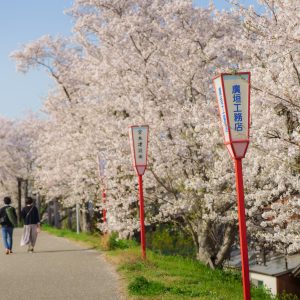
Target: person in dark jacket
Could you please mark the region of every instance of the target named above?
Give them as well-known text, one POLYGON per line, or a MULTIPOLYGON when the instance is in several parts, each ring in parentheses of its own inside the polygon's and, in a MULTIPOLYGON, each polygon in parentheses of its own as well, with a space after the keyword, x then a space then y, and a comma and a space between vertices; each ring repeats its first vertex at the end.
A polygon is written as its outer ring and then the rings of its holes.
POLYGON ((24 223, 24 228, 22 237, 21 242, 21 246, 28 245, 28 250, 29 252, 33 252, 37 237, 37 235, 40 230, 40 219, 38 209, 34 206, 32 197, 28 197, 26 201, 26 206, 22 209, 21 214, 22 219, 23 217, 24 223))
POLYGON ((11 203, 11 199, 10 197, 6 197, 3 199, 5 206, 0 209, 0 217, 2 220, 1 224, 2 228, 2 232, 3 242, 5 249, 5 253, 8 254, 12 253, 13 239, 13 233, 14 225, 10 220, 7 214, 6 209, 11 208, 13 214, 15 219, 17 219, 15 208, 10 205, 11 203))

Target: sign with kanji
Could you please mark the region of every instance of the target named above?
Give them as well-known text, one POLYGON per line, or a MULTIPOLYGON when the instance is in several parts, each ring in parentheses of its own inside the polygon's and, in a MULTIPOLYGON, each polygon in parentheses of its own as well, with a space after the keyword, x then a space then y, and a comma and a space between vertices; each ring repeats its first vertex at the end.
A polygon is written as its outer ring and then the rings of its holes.
POLYGON ((148 145, 149 126, 147 125, 144 125, 140 126, 131 126, 129 129, 129 133, 131 144, 131 150, 133 162, 133 166, 134 166, 138 175, 143 175, 145 171, 147 165, 148 145))
POLYGON ((243 72, 245 73, 227 74, 221 74, 213 79, 214 83, 219 109, 225 143, 232 157, 244 157, 249 143, 250 113, 250 72, 243 72))
POLYGON ((105 159, 101 159, 98 155, 98 161, 99 173, 100 177, 105 177, 105 170, 107 162, 107 160, 105 159))
POLYGON ((229 141, 229 135, 228 122, 225 104, 224 96, 223 94, 222 79, 223 78, 219 77, 214 80, 216 95, 217 93, 217 97, 219 108, 219 109, 221 120, 225 142, 228 141, 229 141))
POLYGON ((243 177, 242 166, 242 160, 245 156, 249 143, 250 115, 250 72, 243 72, 241 73, 228 74, 224 73, 213 79, 219 110, 225 144, 234 162, 236 178, 236 191, 238 207, 239 232, 240 240, 240 248, 242 272, 243 292, 244 300, 251 300, 249 270, 248 247, 246 224, 245 204, 244 195, 243 177))

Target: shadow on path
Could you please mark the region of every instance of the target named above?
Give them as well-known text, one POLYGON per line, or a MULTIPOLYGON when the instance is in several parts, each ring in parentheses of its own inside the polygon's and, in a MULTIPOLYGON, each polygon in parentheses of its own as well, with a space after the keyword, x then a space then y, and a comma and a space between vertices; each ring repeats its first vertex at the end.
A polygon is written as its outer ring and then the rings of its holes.
MULTIPOLYGON (((95 250, 97 248, 86 248, 84 249, 68 249, 46 250, 41 250, 35 251, 32 253, 29 254, 38 254, 51 253, 55 253, 72 252, 83 252, 95 250)), ((24 251, 22 252, 15 252, 11 255, 18 254, 24 254, 28 255, 28 251, 24 251)))
POLYGON ((0 300, 8 299, 41 300, 122 300, 121 286, 120 279, 115 270, 110 264, 106 262, 103 255, 92 246, 83 245, 64 238, 54 236, 42 231, 38 237, 34 253, 27 253, 27 247, 21 247, 20 242, 22 234, 22 229, 17 228, 14 232, 14 242, 13 254, 5 255, 3 247, 0 246, 0 268, 1 266, 0 278, 1 286, 6 288, 0 288, 0 300))

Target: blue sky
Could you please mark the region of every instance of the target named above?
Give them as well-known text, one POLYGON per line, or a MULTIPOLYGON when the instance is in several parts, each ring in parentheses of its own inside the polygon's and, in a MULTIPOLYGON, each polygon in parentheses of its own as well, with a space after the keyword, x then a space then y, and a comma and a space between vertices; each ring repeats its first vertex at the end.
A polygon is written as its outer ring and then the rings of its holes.
MULTIPOLYGON (((218 9, 230 9, 231 5, 229 4, 230 0, 213 0, 214 3, 218 9)), ((206 6, 207 6, 210 1, 208 0, 193 0, 193 3, 196 5, 205 7, 206 6)), ((253 5, 257 3, 257 1, 255 0, 240 0, 240 4, 241 3, 246 6, 253 5)))
MULTIPOLYGON (((30 111, 36 112, 41 108, 43 99, 47 94, 48 90, 51 86, 51 81, 43 71, 31 71, 25 75, 16 72, 15 63, 9 58, 9 54, 13 51, 21 48, 22 45, 35 40, 42 36, 47 34, 55 36, 58 35, 69 35, 72 27, 72 19, 63 13, 65 9, 71 7, 73 0, 10 0, 8 1, 2 1, 0 12, 0 34, 1 38, 0 53, 0 70, 1 74, 0 85, 0 116, 11 118, 23 118, 30 111)), ((228 0, 215 0, 216 6, 220 9, 229 7, 228 0)), ((207 6, 210 0, 193 0, 196 5, 201 6, 207 6)), ((255 4, 256 0, 242 0, 246 5, 255 4)))
POLYGON ((1 1, 0 18, 0 34, 1 38, 0 53, 0 70, 1 74, 0 81, 0 115, 11 118, 22 118, 28 111, 32 111, 36 112, 41 107, 42 97, 46 95, 51 82, 44 71, 31 71, 25 75, 16 72, 15 63, 9 58, 9 54, 16 49, 20 49, 22 45, 28 42, 33 41, 46 34, 57 35, 69 35, 72 27, 71 18, 63 13, 65 9, 71 6, 72 0, 11 0, 7 1, 1 1))

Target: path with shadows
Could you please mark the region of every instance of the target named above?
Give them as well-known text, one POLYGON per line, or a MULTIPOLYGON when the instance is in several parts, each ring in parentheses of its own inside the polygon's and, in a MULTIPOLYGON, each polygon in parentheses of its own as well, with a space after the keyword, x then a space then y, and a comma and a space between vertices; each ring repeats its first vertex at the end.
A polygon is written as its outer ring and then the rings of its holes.
POLYGON ((101 254, 95 250, 81 245, 63 238, 53 236, 44 232, 39 234, 34 253, 28 253, 26 247, 21 247, 20 244, 22 229, 15 229, 14 234, 14 239, 13 254, 5 255, 3 245, 0 254, 0 280, 1 284, 0 295, 0 299, 49 300, 67 300, 71 299, 75 300, 79 299, 90 300, 119 300, 123 299, 120 292, 120 280, 113 267, 106 262, 101 254))

